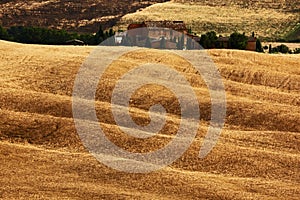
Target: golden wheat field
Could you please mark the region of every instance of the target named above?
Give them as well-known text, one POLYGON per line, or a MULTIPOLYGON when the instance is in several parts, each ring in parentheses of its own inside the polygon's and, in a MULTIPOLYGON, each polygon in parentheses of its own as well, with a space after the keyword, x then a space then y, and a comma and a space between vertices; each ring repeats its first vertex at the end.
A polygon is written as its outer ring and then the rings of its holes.
MULTIPOLYGON (((196 33, 201 34, 210 31, 215 31, 219 34, 225 35, 229 35, 235 31, 244 32, 249 36, 254 31, 260 38, 277 38, 284 37, 299 21, 299 14, 297 11, 293 12, 289 12, 293 7, 295 10, 299 9, 299 3, 295 2, 293 5, 290 1, 287 5, 290 9, 286 10, 284 6, 280 4, 274 7, 269 1, 259 1, 255 3, 251 1, 243 4, 244 1, 237 1, 236 4, 231 1, 219 1, 215 0, 211 1, 195 1, 191 2, 187 0, 179 1, 173 1, 155 4, 137 12, 128 14, 122 17, 117 28, 125 30, 130 23, 155 20, 183 20, 196 33), (260 2, 263 5, 255 5, 260 2)), ((281 0, 273 1, 274 2, 278 2, 281 0)))
MULTIPOLYGON (((107 137, 117 145, 131 152, 147 152, 163 147, 173 136, 178 124, 178 104, 173 94, 158 86, 150 85, 146 88, 147 94, 136 92, 131 103, 133 119, 139 124, 145 124, 149 121, 147 110, 152 102, 161 102, 169 113, 167 123, 158 136, 144 140, 138 140, 121 133, 110 114, 110 102, 111 92, 117 79, 131 67, 130 63, 147 63, 156 62, 168 64, 185 76, 192 86, 198 98, 201 112, 201 125, 191 146, 176 162, 160 170, 145 174, 135 174, 116 171, 97 161, 83 146, 75 129, 72 113, 72 89, 76 74, 84 60, 95 47, 79 47, 29 45, 0 41, 0 161, 0 197, 6 199, 163 199, 299 199, 300 193, 300 66, 300 55, 271 55, 252 52, 229 50, 209 50, 208 52, 221 74, 226 89, 227 109, 225 125, 217 144, 207 157, 200 159, 198 154, 208 127, 211 105, 205 84, 190 64, 169 52, 156 50, 140 49, 134 53, 124 54, 122 58, 128 62, 114 62, 110 67, 100 83, 96 95, 96 108, 101 127, 105 130, 107 137)), ((120 47, 96 47, 103 52, 116 49, 120 47)), ((189 52, 196 55, 198 51, 189 52)))

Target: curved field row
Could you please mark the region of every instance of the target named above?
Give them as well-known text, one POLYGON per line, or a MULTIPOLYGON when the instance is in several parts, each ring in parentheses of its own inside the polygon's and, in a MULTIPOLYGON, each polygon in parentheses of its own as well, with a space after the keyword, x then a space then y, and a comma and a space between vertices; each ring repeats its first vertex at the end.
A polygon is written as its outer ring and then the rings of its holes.
MULTIPOLYGON (((85 59, 93 49, 92 47, 65 47, 26 45, 0 41, 0 70, 0 158, 4 164, 0 166, 0 196, 4 198, 102 198, 106 199, 117 198, 130 199, 134 198, 157 199, 190 199, 197 198, 216 199, 297 199, 299 195, 299 173, 297 168, 300 164, 299 149, 300 143, 299 72, 299 56, 268 55, 241 51, 217 50, 208 51, 220 72, 226 89, 227 106, 226 123, 218 142, 212 152, 205 159, 199 159, 198 154, 209 125, 211 104, 208 91, 204 82, 194 68, 181 58, 169 52, 141 49, 135 53, 125 54, 122 58, 125 62, 115 61, 106 72, 98 86, 96 98, 96 109, 99 122, 90 122, 99 124, 109 139, 119 146, 131 152, 148 152, 162 148, 175 136, 180 120, 179 106, 175 96, 166 89, 154 85, 137 92, 132 96, 131 107, 131 115, 134 121, 141 125, 149 123, 149 107, 155 102, 160 102, 165 105, 168 112, 166 124, 157 136, 145 140, 134 138, 121 132, 110 111, 111 107, 110 99, 112 90, 117 80, 132 67, 132 63, 137 64, 148 62, 162 63, 171 66, 188 79, 198 97, 201 113, 200 127, 195 139, 187 152, 171 165, 161 170, 147 174, 130 174, 116 171, 96 161, 85 149, 75 129, 72 112, 72 89, 76 73, 85 59)), ((98 52, 117 50, 100 46, 98 52)), ((125 111, 123 107, 119 106, 120 117, 125 111)), ((198 54, 196 50, 190 54, 198 54)))

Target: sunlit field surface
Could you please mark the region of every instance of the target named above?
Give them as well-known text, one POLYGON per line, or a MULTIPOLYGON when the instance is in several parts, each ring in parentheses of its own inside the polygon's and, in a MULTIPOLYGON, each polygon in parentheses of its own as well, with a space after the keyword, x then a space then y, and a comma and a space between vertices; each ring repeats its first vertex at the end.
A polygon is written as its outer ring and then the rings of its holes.
MULTIPOLYGON (((158 62, 172 66, 187 78, 197 95, 201 112, 201 126, 193 143, 185 154, 173 164, 158 171, 146 174, 131 174, 114 170, 100 163, 86 151, 76 132, 72 114, 72 89, 76 74, 84 60, 95 47, 26 45, 0 41, 0 178, 0 197, 9 199, 16 198, 24 198, 119 199, 296 199, 300 196, 299 168, 300 162, 300 55, 271 55, 252 52, 231 50, 211 50, 207 51, 215 63, 223 79, 226 91, 227 105, 226 123, 218 143, 206 158, 200 160, 198 153, 206 134, 210 116, 210 100, 206 85, 194 69, 180 58, 167 51, 140 49, 137 54, 129 53, 122 56, 130 63, 158 62)), ((174 96, 166 90, 154 86, 147 88, 147 95, 138 92, 133 96, 132 107, 132 118, 141 125, 148 122, 149 95, 154 101, 162 99, 168 107, 170 113, 168 124, 162 132, 150 141, 135 140, 120 132, 109 113, 110 105, 110 92, 119 76, 127 70, 128 66, 123 62, 114 62, 99 85, 96 97, 96 108, 100 124, 109 139, 119 146, 132 152, 148 152, 162 147, 172 138, 180 116, 174 96)), ((108 51, 116 47, 97 47, 99 51, 108 51)), ((184 9, 179 15, 185 16, 184 9)), ((205 7, 195 6, 201 10, 205 7)), ((192 55, 199 51, 191 51, 192 55)))

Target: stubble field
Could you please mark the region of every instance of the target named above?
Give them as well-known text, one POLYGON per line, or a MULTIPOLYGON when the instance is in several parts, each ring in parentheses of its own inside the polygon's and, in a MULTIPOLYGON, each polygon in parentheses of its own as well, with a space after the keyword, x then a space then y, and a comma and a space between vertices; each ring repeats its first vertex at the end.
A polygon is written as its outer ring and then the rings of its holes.
MULTIPOLYGON (((72 115, 72 90, 76 73, 85 59, 96 47, 78 47, 26 45, 0 41, 0 160, 0 197, 8 199, 16 198, 127 199, 285 199, 298 199, 300 184, 299 175, 300 155, 300 80, 299 55, 270 55, 251 52, 230 50, 212 50, 208 52, 221 74, 226 88, 227 110, 225 127, 217 144, 211 153, 204 159, 198 158, 198 153, 206 133, 210 117, 210 101, 205 84, 190 65, 171 53, 154 50, 140 49, 136 52, 123 55, 128 64, 115 62, 106 74, 97 91, 96 106, 100 124, 110 139, 119 146, 133 152, 144 152, 160 148, 173 137, 179 117, 176 99, 167 91, 155 86, 148 88, 148 94, 136 93, 131 104, 134 110, 132 117, 140 124, 146 124, 148 119, 147 110, 152 101, 165 103, 170 113, 168 124, 158 136, 149 141, 136 140, 119 132, 110 114, 110 92, 119 76, 128 70, 129 63, 159 62, 172 66, 187 78, 198 97, 201 113, 201 126, 193 143, 186 153, 173 164, 158 171, 146 174, 130 174, 113 170, 100 163, 85 150, 76 132, 72 115)), ((99 51, 109 51, 108 47, 97 47, 99 51)), ((193 55, 200 52, 190 51, 193 55)))

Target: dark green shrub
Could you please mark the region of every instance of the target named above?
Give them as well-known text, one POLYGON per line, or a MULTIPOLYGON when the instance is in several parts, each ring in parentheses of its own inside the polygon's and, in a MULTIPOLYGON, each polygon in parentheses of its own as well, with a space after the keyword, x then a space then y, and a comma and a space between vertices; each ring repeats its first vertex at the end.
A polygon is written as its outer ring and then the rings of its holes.
POLYGON ((248 39, 248 37, 244 35, 246 34, 241 34, 237 32, 236 32, 232 34, 231 33, 229 40, 229 47, 232 49, 236 49, 245 50, 247 45, 248 39))

